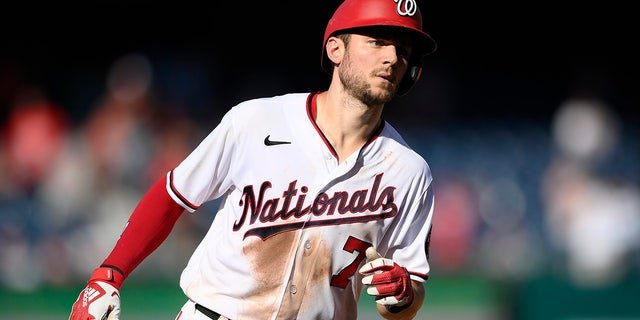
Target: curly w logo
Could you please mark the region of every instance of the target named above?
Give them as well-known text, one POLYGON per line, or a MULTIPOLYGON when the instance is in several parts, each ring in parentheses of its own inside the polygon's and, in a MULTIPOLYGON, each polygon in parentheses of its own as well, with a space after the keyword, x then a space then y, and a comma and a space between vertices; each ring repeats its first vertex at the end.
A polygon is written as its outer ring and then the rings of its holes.
POLYGON ((396 10, 399 15, 404 16, 413 16, 417 11, 417 3, 413 0, 395 0, 393 1, 397 3, 397 7, 396 10))

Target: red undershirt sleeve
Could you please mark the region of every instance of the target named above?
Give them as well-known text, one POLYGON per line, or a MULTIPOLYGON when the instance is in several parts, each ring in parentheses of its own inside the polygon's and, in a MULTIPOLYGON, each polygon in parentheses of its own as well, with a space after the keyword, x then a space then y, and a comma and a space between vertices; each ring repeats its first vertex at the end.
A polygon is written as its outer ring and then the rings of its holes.
POLYGON ((103 262, 102 267, 110 267, 121 273, 125 278, 167 238, 184 209, 169 196, 165 187, 166 178, 162 177, 152 186, 142 198, 132 213, 126 227, 109 255, 103 262))

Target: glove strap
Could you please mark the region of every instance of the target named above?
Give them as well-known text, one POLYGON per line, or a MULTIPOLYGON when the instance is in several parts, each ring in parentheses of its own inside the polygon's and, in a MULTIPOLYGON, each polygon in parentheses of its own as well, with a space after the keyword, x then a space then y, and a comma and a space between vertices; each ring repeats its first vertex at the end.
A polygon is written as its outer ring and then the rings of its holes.
MULTIPOLYGON (((386 306, 387 310, 392 313, 397 313, 402 311, 407 308, 413 304, 414 296, 413 287, 412 282, 410 276, 408 280, 409 290, 411 290, 410 297, 409 295, 410 298, 405 304, 401 306, 397 306, 391 305, 386 306)), ((410 275, 409 271, 404 267, 402 267, 407 274, 410 275)))
POLYGON ((121 286, 125 279, 124 275, 116 270, 112 268, 106 267, 100 267, 95 269, 88 282, 99 281, 107 282, 114 287, 119 290, 121 286))

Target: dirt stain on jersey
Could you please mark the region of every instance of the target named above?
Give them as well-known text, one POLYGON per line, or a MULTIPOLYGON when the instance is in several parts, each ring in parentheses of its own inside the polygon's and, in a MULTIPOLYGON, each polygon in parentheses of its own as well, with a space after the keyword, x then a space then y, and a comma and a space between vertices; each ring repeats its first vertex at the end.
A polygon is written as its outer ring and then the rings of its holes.
POLYGON ((302 241, 298 243, 300 230, 282 233, 268 238, 264 241, 257 237, 249 237, 244 241, 243 252, 250 264, 251 273, 256 283, 255 290, 245 297, 246 304, 238 316, 242 319, 259 319, 278 312, 277 319, 296 319, 305 316, 305 309, 317 307, 318 299, 315 295, 322 291, 315 290, 316 286, 328 285, 331 275, 331 251, 320 233, 312 232, 306 229, 302 241), (288 269, 291 258, 296 257, 292 278, 288 279, 288 269), (288 285, 286 289, 281 286, 288 285))
POLYGON ((316 285, 320 282, 328 281, 331 275, 331 263, 332 251, 328 248, 324 242, 319 241, 316 245, 317 248, 314 253, 316 257, 315 263, 313 265, 312 272, 309 278, 308 286, 312 286, 316 285))
POLYGON ((321 302, 317 295, 323 295, 322 291, 314 287, 328 284, 331 274, 331 252, 322 236, 318 233, 307 231, 297 256, 294 272, 290 284, 296 287, 295 293, 289 289, 284 297, 278 318, 281 319, 303 319, 307 309, 318 308, 317 304, 321 302))
POLYGON ((263 240, 258 237, 250 237, 246 238, 243 244, 243 254, 246 256, 251 272, 256 284, 255 289, 244 298, 246 302, 243 309, 238 315, 240 319, 259 319, 275 312, 279 302, 283 283, 285 283, 284 278, 287 273, 285 269, 288 265, 290 259, 295 253, 299 230, 278 234, 263 240))

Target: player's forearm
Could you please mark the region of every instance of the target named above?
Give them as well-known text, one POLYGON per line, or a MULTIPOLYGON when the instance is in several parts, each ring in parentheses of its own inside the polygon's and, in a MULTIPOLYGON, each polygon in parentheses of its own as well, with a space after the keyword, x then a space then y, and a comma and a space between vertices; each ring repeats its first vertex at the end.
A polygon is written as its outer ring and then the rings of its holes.
POLYGON ((165 187, 165 178, 163 177, 156 182, 147 192, 142 198, 133 212, 130 217, 126 227, 110 254, 104 261, 102 265, 105 266, 116 267, 126 277, 167 238, 184 209, 174 201, 168 194, 165 187))
POLYGON ((422 306, 424 301, 425 296, 425 292, 424 287, 422 282, 412 281, 412 286, 414 291, 414 295, 412 303, 399 311, 395 312, 390 311, 385 305, 376 304, 377 309, 379 313, 383 318, 393 320, 409 320, 414 318, 422 306))

